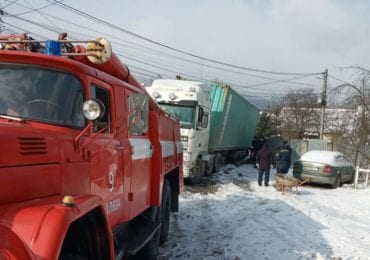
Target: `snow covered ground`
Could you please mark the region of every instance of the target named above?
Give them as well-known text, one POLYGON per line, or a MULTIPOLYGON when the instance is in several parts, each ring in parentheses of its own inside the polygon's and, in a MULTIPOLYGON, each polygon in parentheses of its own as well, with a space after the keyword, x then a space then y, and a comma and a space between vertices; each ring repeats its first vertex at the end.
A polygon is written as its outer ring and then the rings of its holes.
MULTIPOLYGON (((257 170, 249 164, 245 164, 238 167, 231 165, 226 166, 213 176, 207 187, 197 186, 187 186, 180 199, 180 212, 173 215, 170 232, 169 239, 160 250, 160 259, 259 259, 370 259, 370 189, 361 189, 355 190, 349 186, 333 189, 327 187, 307 185, 299 187, 299 195, 288 194, 283 195, 272 186, 260 188, 257 184, 257 170)), ((269 185, 273 185, 273 168, 269 185)))

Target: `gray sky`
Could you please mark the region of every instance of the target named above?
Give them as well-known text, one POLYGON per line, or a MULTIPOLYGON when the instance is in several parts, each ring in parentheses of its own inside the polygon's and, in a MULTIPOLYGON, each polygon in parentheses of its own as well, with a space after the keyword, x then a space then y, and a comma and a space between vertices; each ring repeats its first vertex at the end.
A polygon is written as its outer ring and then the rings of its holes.
MULTIPOLYGON (((230 84, 249 99, 258 104, 261 99, 273 99, 290 89, 313 88, 318 94, 322 89, 322 75, 300 78, 296 75, 281 75, 237 69, 179 53, 135 37, 92 20, 71 11, 68 6, 154 41, 202 57, 244 67, 268 71, 294 73, 317 73, 329 68, 329 75, 348 81, 354 80, 355 75, 353 70, 344 70, 338 68, 349 66, 362 66, 367 68, 370 60, 370 1, 320 0, 278 0, 274 1, 248 0, 135 0, 77 1, 67 0, 61 1, 64 5, 57 5, 50 0, 1 0, 1 6, 6 13, 2 16, 4 33, 26 31, 36 38, 56 38, 57 34, 20 19, 24 18, 55 30, 68 32, 70 38, 79 39, 95 38, 103 36, 112 42, 114 51, 129 65, 138 78, 145 82, 157 77, 173 77, 179 73, 186 78, 208 81, 216 79, 230 84), (293 82, 280 82, 289 79, 293 82)), ((329 89, 342 82, 329 77, 329 89)))

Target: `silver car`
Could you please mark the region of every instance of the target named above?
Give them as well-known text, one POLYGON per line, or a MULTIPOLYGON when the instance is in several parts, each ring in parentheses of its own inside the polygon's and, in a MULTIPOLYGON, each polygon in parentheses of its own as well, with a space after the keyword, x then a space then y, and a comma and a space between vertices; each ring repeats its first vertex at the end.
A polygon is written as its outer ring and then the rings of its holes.
POLYGON ((301 156, 299 160, 294 163, 293 170, 293 176, 301 180, 309 178, 309 182, 325 184, 329 184, 333 187, 339 187, 343 183, 351 183, 355 174, 355 170, 350 161, 344 154, 336 151, 318 151, 310 151, 301 156))

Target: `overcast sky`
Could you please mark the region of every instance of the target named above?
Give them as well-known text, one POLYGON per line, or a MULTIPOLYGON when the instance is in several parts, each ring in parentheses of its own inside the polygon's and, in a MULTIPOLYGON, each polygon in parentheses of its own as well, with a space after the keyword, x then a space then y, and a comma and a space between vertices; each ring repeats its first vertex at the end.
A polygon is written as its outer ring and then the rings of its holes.
MULTIPOLYGON (((133 0, 77 1, 67 0, 61 1, 64 5, 50 5, 55 1, 39 0, 1 0, 1 7, 9 14, 2 17, 4 33, 25 31, 37 34, 35 38, 46 37, 56 38, 56 34, 18 18, 24 18, 59 31, 67 31, 71 38, 83 39, 104 36, 112 42, 114 51, 120 54, 120 58, 131 66, 137 77, 146 82, 155 77, 173 77, 178 74, 197 80, 219 80, 233 85, 243 94, 252 99, 269 98, 280 95, 290 89, 313 87, 317 93, 322 91, 322 75, 296 79, 300 76, 279 75, 236 69, 178 53, 92 21, 68 10, 66 6, 71 7, 154 41, 198 56, 244 67, 277 72, 300 73, 323 72, 327 67, 330 75, 348 81, 354 80, 354 71, 339 69, 339 67, 360 66, 367 68, 370 61, 370 1, 320 0, 279 0, 274 1, 252 0, 133 0), (293 78, 292 82, 275 82, 293 78), (39 10, 31 12, 34 8, 39 10)), ((341 83, 333 78, 329 78, 329 89, 341 83)))

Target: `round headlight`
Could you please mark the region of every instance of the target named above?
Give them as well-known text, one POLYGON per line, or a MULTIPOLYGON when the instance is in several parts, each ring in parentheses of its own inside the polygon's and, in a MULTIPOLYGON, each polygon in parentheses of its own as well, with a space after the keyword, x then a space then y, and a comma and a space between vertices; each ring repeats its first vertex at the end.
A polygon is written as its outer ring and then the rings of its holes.
POLYGON ((86 119, 93 121, 99 118, 104 112, 104 105, 100 102, 97 100, 88 100, 84 102, 83 107, 83 115, 84 115, 86 119))

